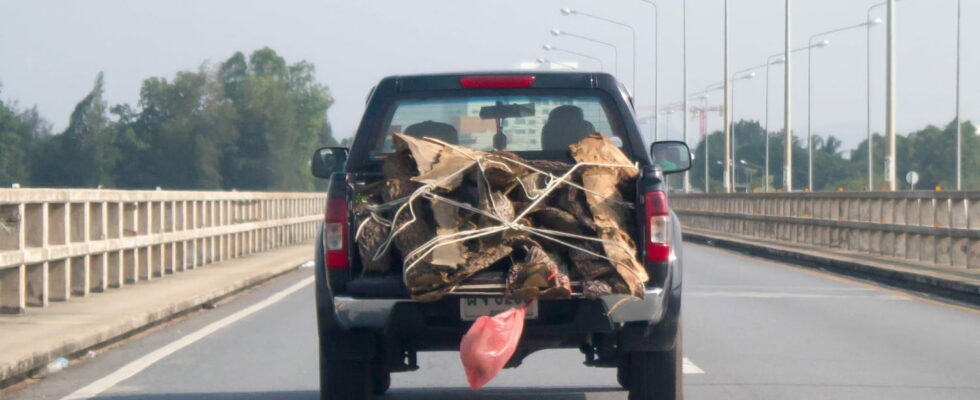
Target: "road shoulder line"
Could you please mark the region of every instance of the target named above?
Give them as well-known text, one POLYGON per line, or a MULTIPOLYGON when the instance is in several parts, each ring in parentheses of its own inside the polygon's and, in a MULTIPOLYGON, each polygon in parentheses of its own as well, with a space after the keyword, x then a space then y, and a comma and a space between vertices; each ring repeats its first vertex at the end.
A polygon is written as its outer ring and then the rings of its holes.
POLYGON ((82 297, 69 302, 60 302, 19 315, 0 315, 0 331, 4 332, 4 340, 0 345, 0 388, 10 387, 19 382, 30 373, 59 357, 69 358, 119 341, 212 303, 292 271, 311 258, 311 243, 303 243, 173 274, 161 279, 130 285, 94 296, 82 297))
POLYGON ((775 243, 763 242, 717 235, 701 231, 692 231, 688 230, 683 233, 683 240, 741 252, 755 256, 810 268, 827 270, 838 274, 871 281, 903 289, 916 291, 971 305, 980 305, 980 280, 962 279, 952 274, 942 274, 931 271, 918 272, 911 268, 883 263, 875 263, 842 254, 816 249, 812 251, 784 246, 775 243))
POLYGON ((79 400, 92 398, 104 392, 119 383, 135 375, 166 357, 200 340, 217 331, 270 306, 313 283, 314 277, 308 277, 274 294, 259 302, 225 317, 178 339, 127 364, 102 378, 91 383, 62 398, 62 400, 79 400))

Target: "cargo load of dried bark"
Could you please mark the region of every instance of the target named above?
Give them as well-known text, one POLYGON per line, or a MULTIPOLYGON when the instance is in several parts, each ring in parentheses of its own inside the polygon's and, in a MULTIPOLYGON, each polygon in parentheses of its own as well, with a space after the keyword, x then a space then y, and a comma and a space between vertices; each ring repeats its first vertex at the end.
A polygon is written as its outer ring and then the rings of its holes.
POLYGON ((478 272, 495 266, 506 269, 502 295, 518 299, 567 298, 573 294, 572 282, 576 282, 576 292, 590 298, 614 294, 626 294, 641 297, 648 277, 638 258, 635 236, 633 200, 638 170, 625 154, 601 134, 593 134, 568 147, 576 164, 553 161, 525 160, 509 151, 482 152, 431 139, 394 134, 395 151, 383 161, 384 180, 361 189, 354 199, 356 241, 364 275, 400 272, 413 299, 432 302, 451 292, 478 272))

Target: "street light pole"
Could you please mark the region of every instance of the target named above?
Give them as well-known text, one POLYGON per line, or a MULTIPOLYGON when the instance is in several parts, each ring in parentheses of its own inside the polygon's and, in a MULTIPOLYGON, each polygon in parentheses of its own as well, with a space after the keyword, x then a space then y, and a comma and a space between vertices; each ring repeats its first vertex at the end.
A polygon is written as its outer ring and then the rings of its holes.
POLYGON ((887 33, 888 37, 887 42, 887 77, 886 82, 887 86, 886 115, 886 133, 888 141, 888 153, 886 157, 885 176, 889 192, 897 190, 896 170, 896 144, 895 139, 896 128, 895 124, 896 98, 896 67, 895 63, 896 57, 895 41, 896 25, 896 15, 895 0, 888 0, 887 11, 887 33))
POLYGON ((785 0, 784 57, 785 62, 784 67, 784 128, 785 132, 784 155, 784 165, 783 188, 788 192, 792 191, 792 119, 792 111, 791 96, 792 92, 791 77, 791 53, 790 49, 791 31, 791 0, 785 0))
MULTIPOLYGON (((687 0, 683 0, 683 47, 683 103, 683 140, 686 145, 688 142, 688 112, 689 104, 687 84, 688 84, 687 75, 687 17, 687 0)), ((684 172, 683 186, 685 193, 690 192, 690 183, 689 170, 684 172)), ((727 59, 726 61, 726 69, 727 67, 727 59)))
POLYGON ((956 111, 955 115, 956 129, 956 187, 957 191, 962 191, 962 133, 961 112, 961 0, 957 0, 956 44, 956 111))
MULTIPOLYGON (((866 64, 867 72, 866 83, 867 87, 866 92, 866 116, 868 152, 868 191, 874 191, 874 161, 873 156, 874 152, 872 128, 871 127, 871 79, 872 75, 871 68, 871 50, 870 46, 871 36, 871 24, 866 27, 866 50, 867 54, 866 59, 866 64)), ((866 21, 872 21, 871 15, 874 9, 887 5, 887 1, 872 5, 868 8, 866 21)))
POLYGON ((600 58, 596 57, 586 54, 555 47, 554 45, 546 44, 541 47, 547 51, 556 51, 565 53, 593 60, 599 63, 600 70, 605 71, 604 64, 600 58))
POLYGON ((725 192, 730 193, 733 189, 731 183, 731 162, 730 158, 731 144, 731 122, 729 97, 730 93, 729 70, 729 27, 728 0, 724 0, 724 80, 723 107, 724 139, 724 171, 723 175, 725 192))
MULTIPOLYGON (((831 30, 811 35, 808 44, 807 86, 807 138, 808 142, 807 146, 808 158, 808 191, 814 192, 813 177, 813 159, 812 120, 811 116, 812 108, 812 63, 813 55, 812 50, 815 46, 814 42, 817 38, 866 26, 876 25, 882 21, 879 20, 874 20, 831 30)), ((830 42, 823 41, 825 44, 830 42)))
POLYGON ((752 79, 755 77, 755 73, 750 71, 763 67, 761 66, 755 66, 757 67, 748 68, 734 73, 731 78, 731 115, 730 117, 732 126, 730 127, 729 131, 731 135, 730 143, 731 147, 730 152, 731 152, 730 159, 732 163, 731 168, 731 173, 732 181, 731 185, 733 189, 737 182, 737 165, 734 161, 736 159, 736 152, 737 142, 735 136, 735 117, 734 117, 736 94, 736 87, 735 83, 737 80, 752 79))
POLYGON ((730 127, 729 131, 731 135, 730 144, 730 149, 731 153, 728 158, 731 162, 731 175, 732 181, 731 185, 732 191, 736 191, 737 181, 737 165, 735 161, 735 150, 736 144, 735 131, 735 117, 734 108, 736 97, 736 90, 735 79, 732 79, 731 90, 731 113, 730 118, 732 126, 730 127))
POLYGON ((554 28, 549 32, 554 36, 568 36, 592 42, 604 45, 613 49, 614 53, 614 70, 617 77, 618 77, 618 47, 611 43, 599 40, 589 37, 577 34, 572 33, 555 28, 554 28))
POLYGON ((655 49, 654 54, 654 105, 655 111, 654 134, 654 141, 659 140, 659 7, 651 0, 640 0, 654 7, 654 45, 655 49))
POLYGON ((779 64, 784 62, 779 54, 767 58, 766 68, 765 99, 765 124, 764 128, 765 140, 765 161, 764 166, 765 188, 765 193, 770 191, 769 173, 770 149, 769 131, 768 133, 769 113, 770 100, 769 98, 770 66, 774 64, 779 64))
POLYGON ((584 12, 567 8, 563 8, 559 10, 563 16, 574 15, 580 15, 588 17, 627 28, 631 31, 632 39, 632 70, 631 89, 635 97, 636 93, 636 33, 635 28, 628 24, 607 18, 584 12))
MULTIPOLYGON (((704 134, 704 144, 705 182, 704 180, 705 193, 709 193, 710 191, 709 157, 710 153, 709 151, 710 137, 710 133, 707 133, 707 129, 701 129, 704 134)), ((704 93, 701 97, 701 118, 704 118, 701 123, 706 125, 706 117, 705 113, 707 112, 707 101, 708 95, 704 93)))

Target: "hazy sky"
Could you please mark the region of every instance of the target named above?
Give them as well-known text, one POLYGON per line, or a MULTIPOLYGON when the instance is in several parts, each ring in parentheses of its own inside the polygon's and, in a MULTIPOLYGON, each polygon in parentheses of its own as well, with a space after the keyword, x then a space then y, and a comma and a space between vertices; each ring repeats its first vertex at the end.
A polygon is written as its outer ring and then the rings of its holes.
MULTIPOLYGON (((558 61, 581 61, 584 67, 595 65, 575 57, 544 53, 540 45, 548 43, 601 57, 611 70, 614 57, 609 49, 569 37, 552 37, 547 31, 553 27, 617 43, 620 55, 620 79, 630 84, 632 56, 629 30, 581 16, 561 17, 558 8, 569 7, 629 23, 638 30, 637 99, 641 115, 653 112, 653 8, 638 0, 409 0, 288 0, 266 1, 230 0, 0 0, 0 81, 4 100, 17 100, 22 107, 36 105, 60 132, 74 106, 90 88, 97 72, 105 71, 108 102, 136 104, 142 80, 153 75, 172 78, 177 70, 197 69, 203 62, 217 64, 239 50, 247 52, 268 45, 292 62, 302 59, 315 63, 319 80, 329 86, 337 102, 328 113, 337 137, 349 136, 356 128, 367 92, 382 76, 438 71, 504 69, 542 56, 558 61)), ((901 133, 930 124, 947 124, 954 115, 955 0, 902 0, 898 13, 898 127, 901 133)), ((863 28, 829 36, 832 45, 814 52, 813 133, 837 135, 849 149, 865 136, 865 32, 863 28)), ((764 63, 766 57, 782 50, 783 0, 731 0, 731 66, 735 70, 764 63)), ((722 80, 722 0, 688 0, 688 47, 689 93, 722 80)), ((880 0, 794 0, 793 47, 804 46, 813 33, 864 22, 868 6, 880 0)), ((661 106, 682 99, 681 28, 681 0, 660 0, 661 106)), ((963 32, 963 111, 965 120, 980 115, 979 25, 966 23, 963 32)), ((734 117, 762 120, 764 113, 764 68, 755 79, 737 83, 734 117)), ((883 130, 884 25, 874 28, 872 39, 873 128, 883 130)), ((806 54, 794 58, 794 132, 806 133, 806 54)), ((771 80, 770 127, 782 127, 782 66, 775 66, 771 80)), ((964 22, 980 18, 978 2, 964 1, 964 22)), ((681 116, 675 113, 669 124, 672 137, 680 137, 681 116)), ((716 113, 709 118, 710 129, 718 129, 721 117, 716 113)), ((689 130, 693 143, 698 127, 692 120, 689 130)), ((722 96, 716 92, 708 102, 717 104, 722 96)))

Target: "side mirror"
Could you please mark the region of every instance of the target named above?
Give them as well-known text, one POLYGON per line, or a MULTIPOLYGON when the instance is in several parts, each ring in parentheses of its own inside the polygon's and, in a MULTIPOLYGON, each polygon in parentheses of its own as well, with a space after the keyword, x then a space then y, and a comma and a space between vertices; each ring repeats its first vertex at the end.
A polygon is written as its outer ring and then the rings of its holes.
POLYGON ((323 147, 314 152, 311 162, 311 172, 313 176, 318 178, 329 179, 334 172, 343 172, 347 160, 348 152, 348 148, 344 147, 323 147))
POLYGON ((660 141, 652 144, 650 151, 653 163, 661 168, 664 174, 669 174, 681 172, 689 170, 692 165, 692 158, 691 153, 686 143, 679 141, 660 141))

